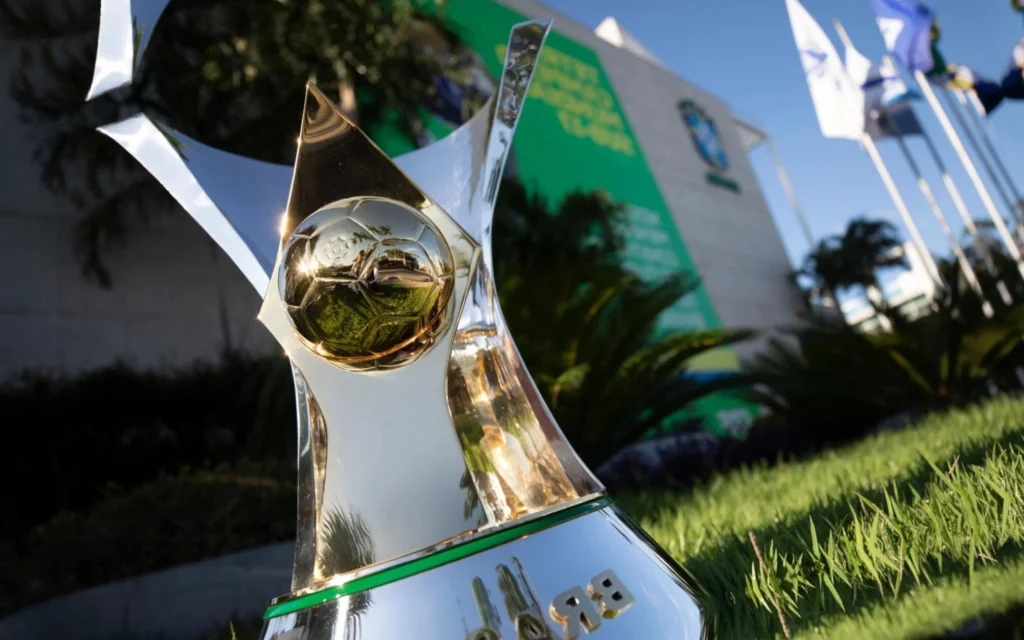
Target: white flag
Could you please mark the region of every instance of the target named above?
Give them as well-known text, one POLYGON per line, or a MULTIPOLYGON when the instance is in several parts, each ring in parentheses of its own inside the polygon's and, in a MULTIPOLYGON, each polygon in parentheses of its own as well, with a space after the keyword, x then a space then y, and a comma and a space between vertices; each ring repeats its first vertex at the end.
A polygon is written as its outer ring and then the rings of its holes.
POLYGON ((851 81, 837 52, 828 36, 798 0, 787 0, 787 6, 795 40, 801 59, 821 130, 825 137, 834 138, 860 139, 864 126, 863 104, 859 89, 851 81))
POLYGON ((847 73, 857 93, 858 110, 862 115, 864 128, 873 139, 879 140, 899 134, 907 136, 922 133, 921 127, 909 104, 909 99, 916 97, 908 88, 890 59, 886 58, 881 66, 873 63, 847 41, 845 65, 847 73))
POLYGON ((882 80, 882 104, 887 107, 891 107, 899 103, 904 103, 910 100, 920 98, 920 95, 909 89, 900 74, 891 58, 886 57, 879 68, 879 73, 882 80))

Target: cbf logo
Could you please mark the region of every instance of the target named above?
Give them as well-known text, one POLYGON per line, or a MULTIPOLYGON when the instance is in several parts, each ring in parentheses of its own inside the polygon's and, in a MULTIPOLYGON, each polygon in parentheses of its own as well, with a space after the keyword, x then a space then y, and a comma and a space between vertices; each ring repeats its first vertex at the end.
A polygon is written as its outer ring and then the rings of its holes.
POLYGON ((701 107, 692 101, 683 99, 678 105, 681 115, 689 130, 693 141, 701 157, 713 170, 706 175, 708 181, 736 192, 740 191, 738 183, 722 175, 729 169, 729 161, 724 149, 719 132, 715 123, 701 107))

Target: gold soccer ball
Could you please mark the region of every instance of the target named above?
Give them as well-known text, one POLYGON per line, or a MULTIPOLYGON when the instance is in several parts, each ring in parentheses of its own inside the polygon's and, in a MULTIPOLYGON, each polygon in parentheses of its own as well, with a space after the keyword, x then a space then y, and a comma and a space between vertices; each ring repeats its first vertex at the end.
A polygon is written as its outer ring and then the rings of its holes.
POLYGON ((438 230, 415 209, 393 200, 367 197, 342 200, 322 208, 300 223, 286 241, 278 277, 279 291, 294 330, 308 348, 344 368, 359 370, 401 366, 425 353, 450 320, 447 308, 452 294, 454 265, 451 251, 438 230))

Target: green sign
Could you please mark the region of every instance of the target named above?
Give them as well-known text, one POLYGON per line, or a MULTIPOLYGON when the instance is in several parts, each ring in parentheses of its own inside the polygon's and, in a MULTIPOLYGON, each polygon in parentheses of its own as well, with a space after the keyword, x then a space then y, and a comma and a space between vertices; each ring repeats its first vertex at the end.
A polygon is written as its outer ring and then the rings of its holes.
MULTIPOLYGON (((682 270, 697 272, 618 99, 595 51, 557 32, 557 23, 542 51, 514 141, 515 167, 523 183, 535 187, 554 203, 575 189, 601 189, 628 207, 626 265, 642 277, 654 280, 682 270)), ((445 19, 494 78, 500 76, 510 27, 529 18, 491 0, 448 0, 445 19)), ((722 326, 703 286, 662 314, 660 331, 697 330, 722 326)), ((725 394, 717 394, 700 402, 696 409, 716 431, 739 431, 740 413, 750 417, 750 405, 725 394)), ((720 349, 695 359, 691 364, 693 371, 718 374, 738 371, 738 361, 732 349, 720 349)), ((401 142, 377 139, 379 145, 393 155, 405 151, 401 142)), ((438 138, 451 128, 439 123, 430 127, 438 138)))

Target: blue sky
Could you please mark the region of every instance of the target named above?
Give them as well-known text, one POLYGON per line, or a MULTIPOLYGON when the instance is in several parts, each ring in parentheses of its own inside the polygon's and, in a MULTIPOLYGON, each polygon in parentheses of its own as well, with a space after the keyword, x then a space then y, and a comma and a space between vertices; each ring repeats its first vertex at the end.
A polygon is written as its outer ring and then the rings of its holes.
MULTIPOLYGON (((790 28, 784 0, 543 0, 548 6, 592 28, 610 14, 678 75, 724 99, 736 114, 763 128, 772 136, 817 236, 840 231, 848 218, 863 214, 891 219, 899 224, 895 209, 869 159, 856 142, 821 137, 790 28)), ((933 0, 928 4, 938 13, 942 36, 942 51, 949 61, 965 64, 985 75, 1000 77, 1006 68, 1014 45, 1024 36, 1024 19, 1010 9, 1009 0, 933 0)), ((855 44, 867 56, 878 59, 886 52, 868 0, 803 0, 804 5, 829 33, 839 52, 843 50, 831 24, 834 17, 841 19, 855 44)), ((752 152, 752 161, 792 261, 800 259, 808 248, 765 149, 752 152)), ((1024 190, 1024 102, 1004 103, 986 125, 1019 188, 1024 190)), ((930 248, 937 255, 950 255, 949 247, 894 143, 882 141, 880 148, 930 248)), ((931 110, 923 102, 916 107, 920 119, 936 141, 975 218, 988 216, 931 110)), ((963 226, 920 139, 909 142, 958 234, 963 226)), ((992 192, 998 206, 1002 207, 997 191, 992 192)))

